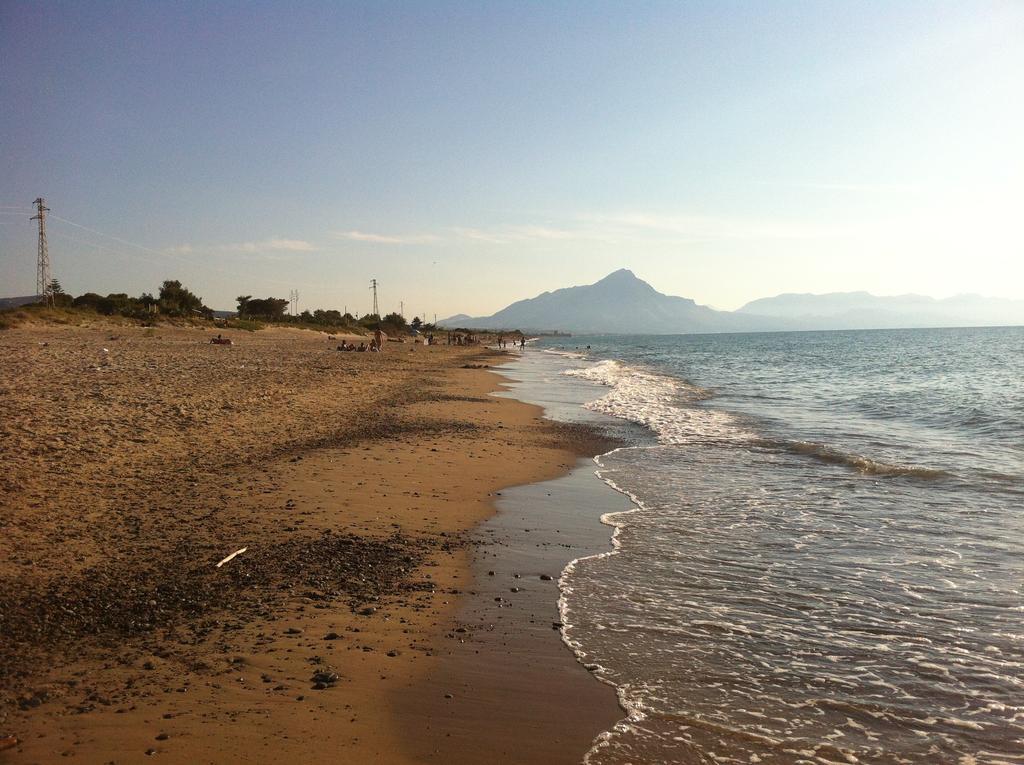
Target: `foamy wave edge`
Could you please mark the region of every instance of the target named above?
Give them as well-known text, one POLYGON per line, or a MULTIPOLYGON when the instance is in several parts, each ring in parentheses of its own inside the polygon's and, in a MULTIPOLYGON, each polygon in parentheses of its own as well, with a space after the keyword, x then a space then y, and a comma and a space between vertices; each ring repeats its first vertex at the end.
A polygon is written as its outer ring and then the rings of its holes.
POLYGON ((662 444, 675 445, 712 442, 739 443, 754 441, 755 435, 744 428, 736 416, 724 411, 697 406, 687 406, 713 397, 712 391, 697 386, 685 380, 638 367, 631 366, 614 359, 606 359, 588 366, 566 369, 561 374, 594 382, 611 388, 605 395, 584 405, 587 409, 638 424, 652 431, 662 444))
POLYGON ((628 510, 602 514, 600 522, 613 528, 610 540, 612 549, 599 553, 574 559, 563 568, 558 581, 559 591, 558 609, 562 628, 560 632, 562 641, 574 654, 578 662, 588 669, 595 678, 615 689, 619 705, 626 713, 626 718, 618 722, 609 730, 598 735, 583 758, 584 765, 588 765, 597 752, 609 746, 616 735, 629 732, 633 725, 648 717, 644 706, 636 700, 629 697, 625 688, 619 685, 607 676, 608 670, 602 665, 587 661, 588 655, 579 642, 571 636, 572 626, 568 597, 574 592, 568 581, 580 562, 605 558, 618 554, 621 548, 620 532, 628 525, 624 517, 648 509, 638 497, 603 475, 601 459, 622 451, 657 447, 621 447, 592 458, 598 467, 595 471, 596 476, 615 491, 627 497, 636 506, 628 510))
POLYGON ((617 360, 608 359, 589 366, 565 370, 562 374, 599 383, 612 389, 606 395, 584 405, 588 409, 642 425, 655 433, 661 443, 667 445, 716 444, 743 444, 810 458, 824 464, 843 466, 863 475, 924 480, 942 480, 954 477, 950 472, 921 465, 883 462, 858 454, 839 450, 825 444, 807 441, 767 439, 750 430, 733 414, 717 409, 687 405, 711 398, 712 392, 679 379, 627 365, 617 360))

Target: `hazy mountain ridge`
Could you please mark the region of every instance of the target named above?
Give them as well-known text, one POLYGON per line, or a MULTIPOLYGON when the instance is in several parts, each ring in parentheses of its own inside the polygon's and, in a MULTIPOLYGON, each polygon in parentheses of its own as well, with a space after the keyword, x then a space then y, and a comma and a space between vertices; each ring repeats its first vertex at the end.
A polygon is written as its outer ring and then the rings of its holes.
POLYGON ((847 292, 843 293, 809 294, 789 293, 753 301, 737 309, 737 313, 792 320, 822 328, 860 328, 945 326, 962 325, 999 325, 1024 323, 1024 300, 1014 300, 966 294, 940 299, 914 294, 891 296, 876 296, 866 292, 847 292))
POLYGON ((30 296, 0 297, 0 310, 6 310, 32 304, 40 301, 43 296, 37 295, 30 296))
POLYGON ((651 334, 803 330, 901 328, 950 326, 1024 324, 1024 300, 993 299, 974 295, 962 295, 940 300, 915 294, 879 297, 866 292, 831 293, 818 295, 789 293, 753 301, 733 312, 716 310, 687 298, 665 295, 624 268, 593 284, 564 288, 515 302, 491 316, 474 318, 461 314, 438 322, 446 326, 462 326, 486 329, 562 330, 579 333, 651 334))
POLYGON ((749 317, 739 316, 702 306, 687 298, 663 295, 626 269, 621 269, 594 284, 564 288, 514 303, 489 317, 466 318, 462 315, 440 323, 450 325, 456 324, 484 329, 523 328, 534 330, 564 330, 583 333, 647 333, 662 334, 684 332, 742 331, 754 326, 749 317))

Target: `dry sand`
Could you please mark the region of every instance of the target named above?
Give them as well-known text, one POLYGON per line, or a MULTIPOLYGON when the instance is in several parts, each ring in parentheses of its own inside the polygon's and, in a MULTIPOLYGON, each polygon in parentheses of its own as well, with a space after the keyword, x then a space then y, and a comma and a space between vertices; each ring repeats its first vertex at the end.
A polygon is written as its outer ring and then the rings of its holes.
MULTIPOLYGON (((22 743, 0 755, 4 762, 50 762, 62 755, 83 762, 274 762, 424 762, 424 709, 451 718, 434 654, 457 628, 456 609, 472 583, 470 528, 493 512, 492 495, 503 487, 553 478, 606 445, 594 433, 544 422, 535 407, 486 395, 500 384, 496 374, 470 367, 489 363, 493 353, 477 349, 388 344, 385 354, 338 353, 323 334, 291 330, 231 333, 234 347, 209 345, 211 333, 196 329, 23 328, 0 333, 0 525, 0 734, 16 734, 22 743), (215 563, 241 547, 247 550, 218 569, 215 563)), ((577 707, 558 742, 535 750, 530 761, 577 762, 591 739, 619 715, 611 691, 585 675, 552 633, 542 651, 565 670, 538 691, 536 714, 548 717, 565 702, 577 707)), ((472 726, 508 733, 506 721, 476 717, 472 726)), ((493 759, 474 748, 462 761, 493 759)))

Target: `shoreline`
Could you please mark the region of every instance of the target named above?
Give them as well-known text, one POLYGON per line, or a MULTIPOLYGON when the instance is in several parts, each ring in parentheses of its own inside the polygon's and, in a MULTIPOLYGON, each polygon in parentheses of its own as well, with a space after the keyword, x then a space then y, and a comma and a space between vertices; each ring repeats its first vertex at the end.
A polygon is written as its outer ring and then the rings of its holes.
MULTIPOLYGON (((283 346, 313 365, 316 382, 331 388, 336 372, 359 376, 397 367, 384 395, 396 417, 383 428, 374 422, 350 435, 282 432, 263 454, 248 454, 234 465, 213 469, 201 463, 201 443, 184 466, 164 466, 163 483, 139 468, 120 489, 152 490, 146 509, 176 517, 167 528, 191 542, 186 551, 211 563, 244 546, 248 551, 225 565, 241 583, 226 592, 225 606, 195 615, 132 615, 150 621, 67 653, 58 646, 43 673, 34 671, 20 684, 6 683, 0 729, 17 734, 23 743, 2 755, 7 762, 39 762, 62 755, 87 761, 136 762, 154 753, 172 761, 265 761, 291 755, 309 763, 368 758, 384 762, 417 761, 406 741, 410 729, 392 704, 396 696, 408 701, 434 661, 464 601, 471 570, 472 529, 496 513, 491 495, 517 485, 533 485, 567 472, 581 455, 595 453, 594 432, 541 420, 540 408, 489 394, 503 386, 501 377, 457 363, 498 357, 485 349, 416 348, 415 359, 394 353, 358 358, 323 351, 323 339, 293 332, 269 333, 259 338, 270 354, 255 353, 260 381, 280 373, 263 391, 272 407, 284 405, 281 422, 315 404, 326 406, 334 390, 294 400, 276 395, 281 384, 293 393, 292 369, 271 362, 283 346), (356 556, 363 566, 338 572, 336 555, 356 556), (408 396, 410 382, 430 390, 427 396, 408 396)), ((58 416, 63 445, 37 454, 10 481, 20 490, 3 509, 5 527, 18 529, 8 540, 3 593, 36 577, 45 584, 95 572, 106 545, 125 538, 124 520, 140 547, 118 550, 119 563, 144 566, 147 554, 163 565, 185 561, 160 557, 161 545, 138 528, 140 511, 108 528, 111 502, 88 502, 90 489, 103 497, 104 481, 73 474, 94 466, 88 454, 72 467, 70 484, 53 495, 29 480, 32 467, 50 466, 86 435, 58 416), (56 562, 36 563, 48 546, 39 529, 63 534, 74 563, 55 577, 56 562), (55 521, 44 512, 48 503, 61 503, 77 495, 85 518, 55 521), (76 521, 98 524, 100 538, 92 541, 76 521)), ((76 375, 110 372, 96 346, 116 342, 103 330, 15 330, 0 336, 0 342, 28 360, 61 345, 73 358, 56 358, 57 366, 76 375)), ((115 356, 122 379, 168 345, 142 333, 122 341, 145 352, 115 356)), ((233 408, 214 431, 214 450, 229 435, 245 437, 248 414, 233 408)), ((562 660, 581 672, 595 699, 605 693, 558 640, 562 660)), ((127 417, 153 391, 144 386, 122 397, 127 417)), ((164 330, 173 343, 203 342, 197 330, 164 330)), ((610 710, 602 700, 600 719, 588 715, 588 742, 601 731, 610 710)), ((166 451, 175 441, 157 427, 141 437, 166 451)), ((198 416, 184 430, 193 437, 212 428, 198 416)), ((4 379, 4 394, 14 399, 23 380, 4 379)), ((46 441, 45 424, 19 443, 46 441)), ((422 703, 442 710, 446 699, 425 695, 422 703)), ((166 591, 144 602, 159 613, 166 591)), ((210 348, 185 349, 210 361, 210 348)), ((202 393, 178 406, 200 406, 202 393)), ((227 380, 223 390, 237 392, 237 381, 227 380)), ((371 400, 382 391, 364 391, 360 395, 371 400)))
POLYGON ((610 551, 609 528, 601 520, 606 513, 629 509, 632 505, 595 476, 594 457, 624 443, 605 432, 613 422, 580 409, 576 424, 550 418, 557 406, 538 389, 517 376, 522 364, 515 359, 495 370, 503 378, 498 397, 540 408, 547 421, 607 435, 589 448, 578 451, 561 476, 512 486, 497 493, 494 513, 474 528, 473 591, 466 593, 455 615, 455 630, 449 631, 434 673, 419 680, 408 696, 399 699, 400 718, 416 727, 417 735, 405 737, 413 760, 469 765, 480 761, 482 751, 490 758, 509 763, 579 763, 604 733, 625 717, 614 687, 595 678, 564 638, 560 614, 561 574, 573 560, 610 551), (441 715, 424 714, 420 702, 423 696, 448 698, 441 715))

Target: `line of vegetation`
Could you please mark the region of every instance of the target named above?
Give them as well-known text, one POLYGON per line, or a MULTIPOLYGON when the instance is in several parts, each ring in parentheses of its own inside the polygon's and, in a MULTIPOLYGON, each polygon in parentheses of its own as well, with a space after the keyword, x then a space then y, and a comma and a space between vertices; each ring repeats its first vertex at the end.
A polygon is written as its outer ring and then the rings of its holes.
POLYGON ((155 296, 147 292, 135 298, 121 292, 104 296, 90 292, 75 297, 66 293, 57 279, 49 284, 50 303, 33 304, 0 311, 0 329, 6 329, 31 320, 60 324, 69 324, 99 316, 152 326, 159 323, 196 324, 215 323, 222 328, 255 331, 269 325, 281 325, 340 334, 364 334, 379 328, 391 337, 408 334, 410 330, 433 332, 436 328, 416 317, 409 324, 399 313, 391 313, 381 317, 373 313, 358 317, 332 309, 306 310, 297 315, 287 314, 289 300, 275 297, 258 298, 248 295, 237 297, 237 313, 232 316, 219 316, 204 304, 201 298, 175 280, 165 280, 155 296))

